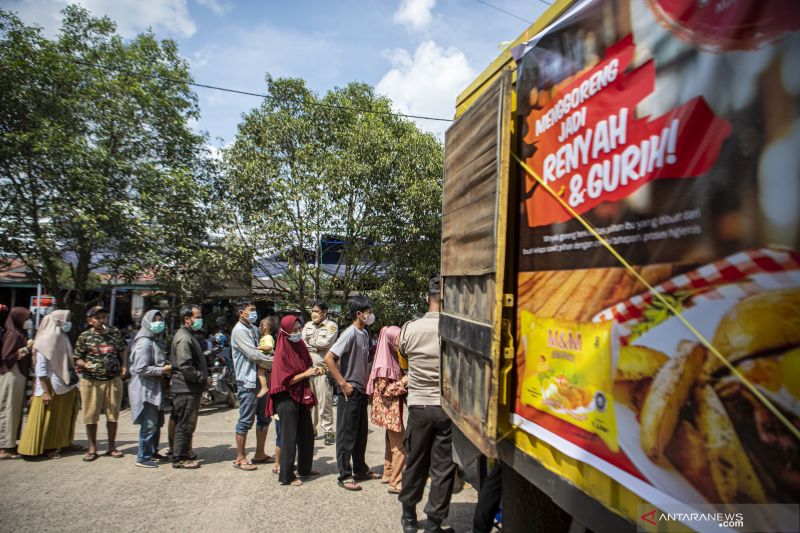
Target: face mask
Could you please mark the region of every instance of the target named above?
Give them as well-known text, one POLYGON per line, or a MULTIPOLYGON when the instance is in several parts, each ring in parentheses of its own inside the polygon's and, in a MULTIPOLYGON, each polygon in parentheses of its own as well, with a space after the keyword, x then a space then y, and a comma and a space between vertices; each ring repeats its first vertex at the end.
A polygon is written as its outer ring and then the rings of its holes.
POLYGON ((296 333, 293 333, 289 335, 290 340, 293 342, 299 342, 302 338, 302 333, 300 332, 296 333))
POLYGON ((197 331, 203 328, 203 319, 201 318, 199 319, 194 319, 191 325, 191 329, 197 331))
POLYGON ((29 330, 33 328, 33 322, 31 319, 27 319, 23 324, 22 329, 27 330, 29 330))
MULTIPOLYGON (((165 329, 165 324, 162 320, 158 322, 154 322, 149 325, 149 329, 151 333, 156 334, 156 335, 162 333, 165 329)), ((202 328, 202 323, 201 326, 202 328)))
POLYGON ((257 323, 258 315, 256 311, 252 311, 252 312, 248 314, 247 319, 251 324, 257 323))
POLYGON ((368 326, 373 324, 374 323, 376 318, 374 313, 370 313, 364 320, 366 326, 367 325, 368 326))
POLYGON ((70 322, 65 322, 61 327, 61 328, 64 333, 68 333, 72 328, 72 323, 70 322))

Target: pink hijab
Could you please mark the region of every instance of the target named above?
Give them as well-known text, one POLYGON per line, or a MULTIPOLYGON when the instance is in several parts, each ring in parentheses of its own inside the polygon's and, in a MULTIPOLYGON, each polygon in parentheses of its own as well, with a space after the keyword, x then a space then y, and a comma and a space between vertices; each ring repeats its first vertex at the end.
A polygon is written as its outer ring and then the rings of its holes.
POLYGON ((396 326, 388 326, 381 329, 377 345, 375 357, 367 386, 367 394, 371 395, 374 389, 373 385, 376 378, 385 378, 395 382, 402 378, 402 373, 397 358, 397 352, 400 328, 396 326))

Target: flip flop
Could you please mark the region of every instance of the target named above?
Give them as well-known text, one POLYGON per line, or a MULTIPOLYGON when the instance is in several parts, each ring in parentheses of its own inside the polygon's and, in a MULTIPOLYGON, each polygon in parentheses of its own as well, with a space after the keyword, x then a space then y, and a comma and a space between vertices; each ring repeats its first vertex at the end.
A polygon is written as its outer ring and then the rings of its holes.
POLYGON ((338 481, 338 486, 348 491, 361 491, 362 487, 352 480, 347 480, 345 481, 338 481))
POLYGON ((253 464, 270 464, 275 463, 275 461, 274 457, 268 456, 264 457, 266 458, 261 459, 257 459, 253 458, 250 462, 253 464))
POLYGON ((90 452, 86 454, 85 455, 82 460, 85 462, 91 462, 96 460, 99 456, 96 452, 90 452))
POLYGON ((377 473, 372 471, 368 471, 367 473, 358 475, 353 475, 353 480, 358 481, 362 481, 379 479, 383 476, 377 473))
POLYGON ((196 453, 192 451, 188 451, 190 452, 186 453, 186 458, 191 461, 193 461, 197 459, 198 457, 196 453))
POLYGON ((257 467, 251 462, 249 461, 245 463, 240 463, 234 462, 233 465, 234 468, 244 471, 253 471, 257 470, 257 467))
POLYGON ((303 485, 305 483, 299 479, 295 479, 287 485, 290 485, 288 486, 298 487, 303 485))
POLYGON ((276 475, 280 473, 280 468, 273 468, 272 470, 273 474, 277 474, 276 475))
POLYGON ((0 455, 0 460, 18 459, 21 458, 21 455, 16 453, 11 453, 7 452, 6 454, 0 455))
POLYGON ((48 459, 58 459, 62 458, 58 450, 54 450, 56 451, 50 451, 45 454, 48 459))
POLYGON ((388 493, 391 494, 400 494, 400 488, 398 488, 390 486, 388 489, 388 493))
POLYGON ((112 450, 109 450, 103 454, 105 455, 103 456, 109 456, 115 458, 120 458, 124 457, 124 453, 116 449, 112 450))

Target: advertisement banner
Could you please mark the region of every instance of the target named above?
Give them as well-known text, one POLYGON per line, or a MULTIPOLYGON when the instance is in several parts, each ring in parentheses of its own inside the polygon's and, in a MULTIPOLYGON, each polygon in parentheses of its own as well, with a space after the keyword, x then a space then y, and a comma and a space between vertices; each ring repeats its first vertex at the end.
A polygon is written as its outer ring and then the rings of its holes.
MULTIPOLYGON (((721 508, 749 504, 776 505, 787 512, 764 513, 744 527, 796 531, 800 498, 800 125, 800 4, 792 1, 597 0, 577 2, 551 26, 513 51, 518 63, 517 89, 522 159, 551 190, 525 173, 520 207, 516 398, 512 422, 566 453, 601 470, 654 505, 721 508), (663 299, 658 298, 605 248, 598 236, 606 240, 663 299), (711 350, 671 312, 676 309, 716 350, 711 350), (576 219, 576 213, 592 226, 597 236, 576 219)), ((698 522, 691 527, 719 531, 722 525, 698 522)))

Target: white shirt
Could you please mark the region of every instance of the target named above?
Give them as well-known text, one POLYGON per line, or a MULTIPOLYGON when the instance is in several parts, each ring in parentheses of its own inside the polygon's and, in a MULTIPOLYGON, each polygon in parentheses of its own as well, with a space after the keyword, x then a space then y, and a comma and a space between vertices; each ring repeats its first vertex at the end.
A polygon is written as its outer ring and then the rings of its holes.
POLYGON ((49 378, 53 391, 57 395, 65 394, 77 386, 77 384, 71 387, 66 385, 56 372, 51 368, 48 360, 40 352, 35 352, 36 357, 35 370, 35 377, 34 396, 42 396, 45 391, 39 378, 44 377, 49 378))

